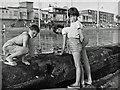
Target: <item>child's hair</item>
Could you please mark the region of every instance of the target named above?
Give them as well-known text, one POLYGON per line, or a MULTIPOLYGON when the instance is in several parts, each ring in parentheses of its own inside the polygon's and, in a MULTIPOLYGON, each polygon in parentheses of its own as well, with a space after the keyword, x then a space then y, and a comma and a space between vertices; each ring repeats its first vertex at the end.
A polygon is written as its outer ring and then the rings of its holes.
POLYGON ((53 32, 57 34, 58 34, 57 29, 61 28, 61 29, 65 27, 61 25, 54 25, 53 28, 53 32))
POLYGON ((70 18, 70 15, 77 16, 78 18, 79 14, 79 11, 76 9, 78 8, 72 7, 69 9, 68 10, 68 15, 70 18))
POLYGON ((29 26, 30 30, 35 30, 38 34, 40 31, 40 30, 38 26, 39 25, 33 24, 31 26, 30 24, 30 28, 29 26))

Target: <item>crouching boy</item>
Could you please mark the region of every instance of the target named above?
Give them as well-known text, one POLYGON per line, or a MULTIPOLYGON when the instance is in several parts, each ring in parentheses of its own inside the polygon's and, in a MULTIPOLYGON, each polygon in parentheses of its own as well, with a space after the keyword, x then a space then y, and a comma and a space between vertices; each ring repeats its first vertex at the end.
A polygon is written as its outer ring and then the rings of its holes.
POLYGON ((5 59, 3 62, 5 63, 3 64, 7 64, 13 66, 17 65, 17 64, 13 59, 17 57, 22 57, 22 62, 27 65, 30 65, 30 61, 29 63, 28 61, 24 59, 25 55, 29 54, 30 52, 30 47, 31 49, 30 44, 30 40, 31 38, 35 38, 39 32, 40 31, 38 26, 36 24, 32 24, 29 28, 29 29, 28 33, 27 31, 22 33, 22 34, 19 35, 7 41, 3 46, 3 51, 6 58, 5 59))

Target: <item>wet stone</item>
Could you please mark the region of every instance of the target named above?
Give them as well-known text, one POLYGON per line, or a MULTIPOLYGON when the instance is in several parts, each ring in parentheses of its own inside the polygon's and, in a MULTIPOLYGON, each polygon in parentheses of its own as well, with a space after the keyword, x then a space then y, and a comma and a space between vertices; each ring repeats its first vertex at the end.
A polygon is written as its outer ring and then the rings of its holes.
MULTIPOLYGON (((64 54, 63 56, 59 56, 54 54, 38 54, 36 55, 35 55, 31 58, 26 58, 31 64, 32 65, 28 66, 22 63, 20 59, 16 60, 16 61, 18 65, 16 66, 11 66, 3 64, 2 65, 2 74, 3 78, 2 83, 3 89, 13 89, 32 88, 47 88, 60 87, 64 87, 73 83, 75 79, 75 69, 73 61, 73 58, 71 54, 64 54)), ((89 47, 87 48, 87 52, 89 59, 90 64, 92 73, 92 76, 93 80, 96 80, 110 73, 114 72, 119 69, 119 67, 118 63, 120 63, 120 56, 119 51, 115 52, 120 47, 115 46, 115 49, 114 46, 108 46, 106 47, 89 47)))

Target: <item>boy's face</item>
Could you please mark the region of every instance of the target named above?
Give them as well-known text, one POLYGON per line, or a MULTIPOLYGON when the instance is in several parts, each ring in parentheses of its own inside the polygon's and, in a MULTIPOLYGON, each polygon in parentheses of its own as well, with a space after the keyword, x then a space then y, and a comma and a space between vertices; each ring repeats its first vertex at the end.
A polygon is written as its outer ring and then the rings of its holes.
POLYGON ((70 16, 70 21, 71 23, 76 21, 77 20, 77 16, 71 15, 70 16))
POLYGON ((38 32, 34 30, 30 30, 29 33, 31 38, 35 38, 37 36, 38 32))

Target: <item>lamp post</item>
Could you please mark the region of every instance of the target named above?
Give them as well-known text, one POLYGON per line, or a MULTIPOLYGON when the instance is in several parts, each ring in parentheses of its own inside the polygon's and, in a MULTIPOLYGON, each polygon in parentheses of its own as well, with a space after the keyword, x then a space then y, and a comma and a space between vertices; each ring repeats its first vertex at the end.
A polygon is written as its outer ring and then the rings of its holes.
POLYGON ((67 4, 67 26, 68 24, 68 18, 69 20, 68 13, 68 1, 67 4))
POLYGON ((99 44, 99 0, 98 0, 97 5, 98 9, 97 10, 97 47, 99 44))

